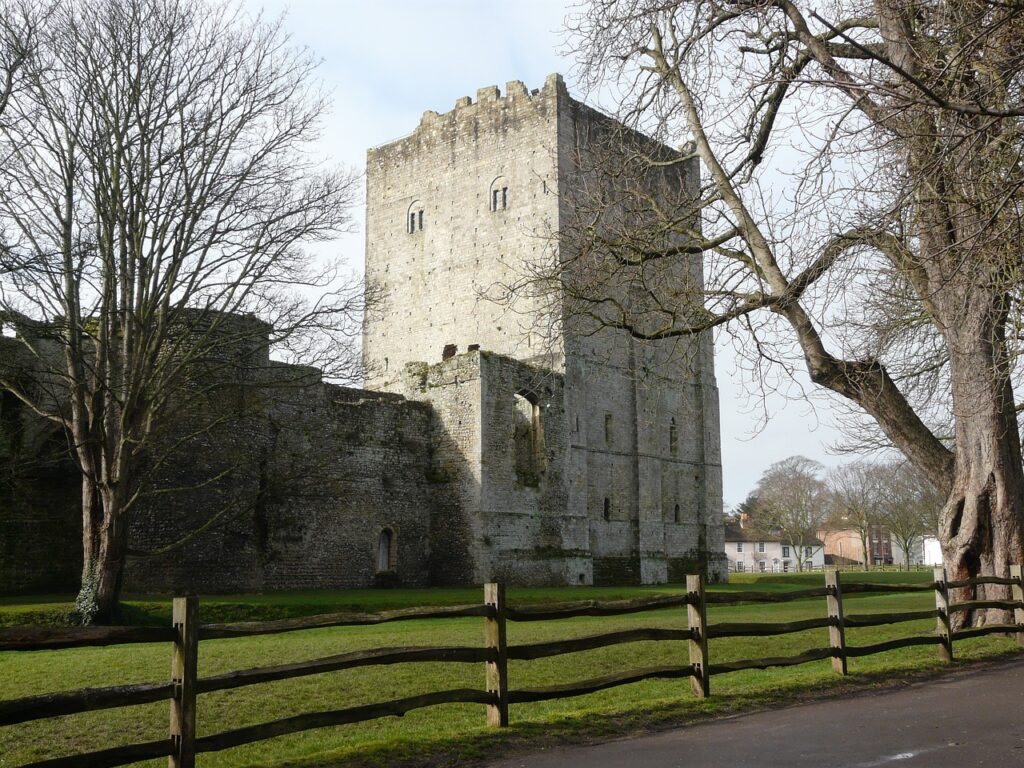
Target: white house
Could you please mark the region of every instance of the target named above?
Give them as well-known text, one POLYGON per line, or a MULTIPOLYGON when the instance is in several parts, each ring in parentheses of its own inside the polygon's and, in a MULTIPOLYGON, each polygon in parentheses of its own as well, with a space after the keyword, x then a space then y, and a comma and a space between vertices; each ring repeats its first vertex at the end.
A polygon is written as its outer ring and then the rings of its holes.
POLYGON ((820 569, 824 567, 824 546, 821 540, 813 536, 805 538, 803 547, 794 547, 778 536, 755 532, 738 523, 725 522, 725 551, 731 572, 794 572, 798 570, 820 569), (801 569, 797 562, 798 557, 802 564, 801 569))
POLYGON ((940 544, 938 539, 932 536, 924 537, 922 548, 923 548, 923 564, 933 566, 943 566, 943 558, 940 544))

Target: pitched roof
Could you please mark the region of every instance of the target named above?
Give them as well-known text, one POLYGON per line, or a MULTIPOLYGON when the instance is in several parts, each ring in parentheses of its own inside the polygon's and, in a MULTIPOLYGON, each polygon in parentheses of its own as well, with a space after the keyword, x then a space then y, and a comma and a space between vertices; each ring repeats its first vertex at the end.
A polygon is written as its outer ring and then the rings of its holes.
MULTIPOLYGON (((788 545, 789 541, 777 533, 771 533, 743 527, 737 523, 728 521, 724 523, 725 534, 724 539, 728 542, 746 541, 751 542, 774 542, 788 545)), ((806 535, 803 542, 803 546, 823 546, 823 542, 815 535, 806 535)))

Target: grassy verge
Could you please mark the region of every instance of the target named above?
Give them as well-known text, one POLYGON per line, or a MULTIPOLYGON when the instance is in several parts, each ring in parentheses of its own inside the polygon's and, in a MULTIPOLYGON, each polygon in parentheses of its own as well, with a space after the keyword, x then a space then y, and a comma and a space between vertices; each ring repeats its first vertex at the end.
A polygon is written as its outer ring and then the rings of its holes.
MULTIPOLYGON (((201 599, 201 618, 202 622, 256 621, 289 618, 328 612, 371 612, 426 605, 436 606, 478 603, 483 595, 479 587, 455 588, 361 589, 278 592, 254 594, 204 595, 201 599)), ((74 611, 74 594, 50 594, 30 596, 0 596, 0 627, 23 625, 64 626, 78 623, 74 611)), ((531 587, 510 589, 510 598, 521 603, 542 603, 587 599, 610 600, 657 594, 674 594, 682 591, 681 585, 656 585, 643 587, 531 587)), ((731 574, 729 584, 710 586, 711 591, 782 591, 824 584, 822 573, 792 574, 747 574, 731 574)), ((122 606, 121 623, 137 625, 165 625, 170 622, 170 601, 167 596, 133 595, 127 597, 122 606)), ((919 583, 931 580, 931 572, 872 572, 843 573, 843 582, 919 583)))
MULTIPOLYGON (((200 598, 201 622, 214 622, 275 620, 331 612, 372 612, 419 606, 440 606, 479 603, 482 599, 481 588, 455 588, 361 589, 282 592, 257 594, 205 595, 200 598)), ((32 624, 50 626, 72 625, 76 623, 73 594, 0 598, 0 627, 32 624)), ((559 587, 517 588, 510 593, 521 603, 539 603, 589 599, 612 600, 651 594, 679 593, 681 587, 660 585, 648 587, 559 587)), ((171 617, 170 599, 165 596, 134 595, 126 598, 121 607, 120 623, 138 625, 167 625, 171 617)), ((777 583, 766 587, 773 590, 791 588, 777 583)), ((725 589, 737 589, 737 585, 727 585, 725 589)))
MULTIPOLYGON (((690 695, 688 681, 649 681, 572 699, 512 706, 512 728, 498 733, 485 727, 482 706, 450 705, 356 725, 311 731, 201 757, 201 766, 342 766, 457 765, 517 749, 626 734, 831 692, 869 689, 911 677, 945 672, 932 647, 904 649, 851 661, 851 678, 837 678, 826 660, 788 669, 737 672, 712 678, 712 698, 700 701, 690 695)), ((445 688, 483 686, 483 665, 429 664, 358 669, 207 694, 199 698, 199 735, 310 711, 358 705, 445 688)), ((308 659, 364 648, 403 645, 480 645, 482 620, 457 619, 316 630, 253 638, 204 642, 200 650, 201 675, 308 659)), ((0 653, 0 699, 81 687, 166 680, 169 652, 163 644, 30 653, 0 653)), ((167 704, 160 703, 0 728, 0 766, 162 737, 166 734, 167 704)), ((267 618, 328 610, 372 610, 418 604, 453 604, 479 601, 480 590, 359 591, 202 599, 205 622, 225 618, 267 618)), ((511 687, 550 685, 645 666, 686 663, 687 645, 677 642, 644 642, 510 665, 511 687)), ((509 625, 509 643, 517 644, 646 626, 685 627, 684 609, 618 617, 577 619, 509 625)), ((711 641, 712 661, 791 654, 827 644, 827 629, 773 638, 730 638, 711 641)), ((709 621, 789 621, 823 615, 824 599, 773 605, 711 606, 709 621)), ((511 590, 510 601, 516 603, 678 592, 680 587, 653 588, 511 590)), ((927 609, 933 605, 931 593, 847 598, 848 614, 927 609)), ((1017 645, 1009 638, 989 637, 957 644, 957 665, 1017 653, 1017 645)), ((860 645, 934 629, 931 621, 849 631, 848 643, 860 645)), ((750 576, 726 589, 786 590, 821 583, 820 573, 810 577, 750 576)), ((885 574, 885 581, 929 580, 929 574, 885 574)), ((0 606, 0 615, 38 609, 9 603, 0 606)))

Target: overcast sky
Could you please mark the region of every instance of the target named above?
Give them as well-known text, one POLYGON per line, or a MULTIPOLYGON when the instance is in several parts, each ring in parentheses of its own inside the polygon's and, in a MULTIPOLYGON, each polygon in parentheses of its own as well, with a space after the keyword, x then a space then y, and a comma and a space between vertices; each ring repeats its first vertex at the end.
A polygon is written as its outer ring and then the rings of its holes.
MULTIPOLYGON (((520 0, 497 2, 466 0, 294 0, 289 2, 246 0, 248 7, 274 17, 285 12, 285 26, 296 44, 309 47, 323 62, 319 73, 333 98, 333 113, 324 133, 322 149, 336 161, 363 169, 366 149, 414 131, 424 110, 449 111, 460 96, 475 96, 477 88, 521 79, 529 89, 541 87, 547 74, 560 71, 573 91, 572 60, 561 55, 563 19, 570 4, 555 0, 520 0)), ((725 509, 743 500, 768 464, 799 453, 831 465, 837 461, 825 452, 838 438, 826 403, 787 402, 777 397, 751 404, 738 381, 730 349, 719 340, 716 369, 721 401, 725 509), (765 407, 770 416, 766 426, 761 422, 765 407)), ((354 268, 362 269, 363 237, 361 233, 338 241, 336 248, 354 268)))

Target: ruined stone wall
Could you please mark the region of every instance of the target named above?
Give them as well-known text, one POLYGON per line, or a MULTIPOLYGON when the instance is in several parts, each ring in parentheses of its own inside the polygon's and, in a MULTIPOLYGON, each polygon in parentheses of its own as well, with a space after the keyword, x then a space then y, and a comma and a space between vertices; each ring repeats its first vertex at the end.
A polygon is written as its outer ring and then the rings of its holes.
POLYGON ((478 580, 495 580, 518 584, 588 584, 592 579, 586 517, 569 508, 567 478, 570 433, 562 375, 501 356, 484 353, 480 356, 483 425, 481 522, 483 534, 478 580))
POLYGON ((406 396, 430 403, 436 425, 433 474, 436 513, 432 521, 435 583, 478 583, 494 580, 517 584, 590 583, 592 579, 586 517, 569 513, 566 475, 569 438, 562 374, 489 352, 473 351, 433 365, 414 364, 407 367, 406 396))
MULTIPOLYGON (((262 362, 246 354, 243 368, 216 363, 221 382, 199 381, 181 398, 187 402, 157 436, 142 469, 153 476, 131 515, 130 550, 123 586, 128 593, 163 593, 193 590, 208 593, 430 583, 430 522, 434 509, 433 448, 436 425, 429 406, 394 395, 323 384, 317 371, 269 362, 264 352, 262 362), (385 564, 380 562, 380 536, 387 529, 391 544, 385 564)), ((7 392, 0 401, 0 593, 77 590, 81 566, 80 482, 63 433, 21 406, 7 392)), ((1 339, 4 364, 11 365, 23 345, 17 340, 1 339)))
MULTIPOLYGON (((81 570, 82 555, 81 538, 80 485, 64 434, 58 425, 40 418, 10 392, 0 391, 0 594, 61 591, 77 585, 81 570)), ((10 376, 38 394, 40 382, 36 378, 34 361, 20 340, 0 336, 0 362, 5 378, 10 376)))
POLYGON ((429 524, 431 584, 452 585, 479 583, 480 549, 483 535, 481 521, 481 465, 479 460, 482 436, 480 354, 475 352, 453 357, 440 364, 415 363, 407 365, 402 383, 407 397, 424 404, 431 412, 429 435, 432 447, 431 464, 424 472, 432 503, 429 524))
POLYGON ((431 506, 428 471, 431 458, 429 409, 396 396, 295 379, 259 389, 260 409, 190 444, 177 472, 160 482, 185 487, 227 471, 223 480, 162 499, 139 514, 133 528, 134 545, 140 548, 157 548, 173 541, 223 510, 226 519, 173 553, 131 560, 125 586, 134 591, 190 589, 206 592, 224 592, 369 586, 375 583, 425 585, 429 578, 429 521, 431 506), (387 528, 392 541, 392 562, 383 570, 378 562, 379 535, 387 528))

